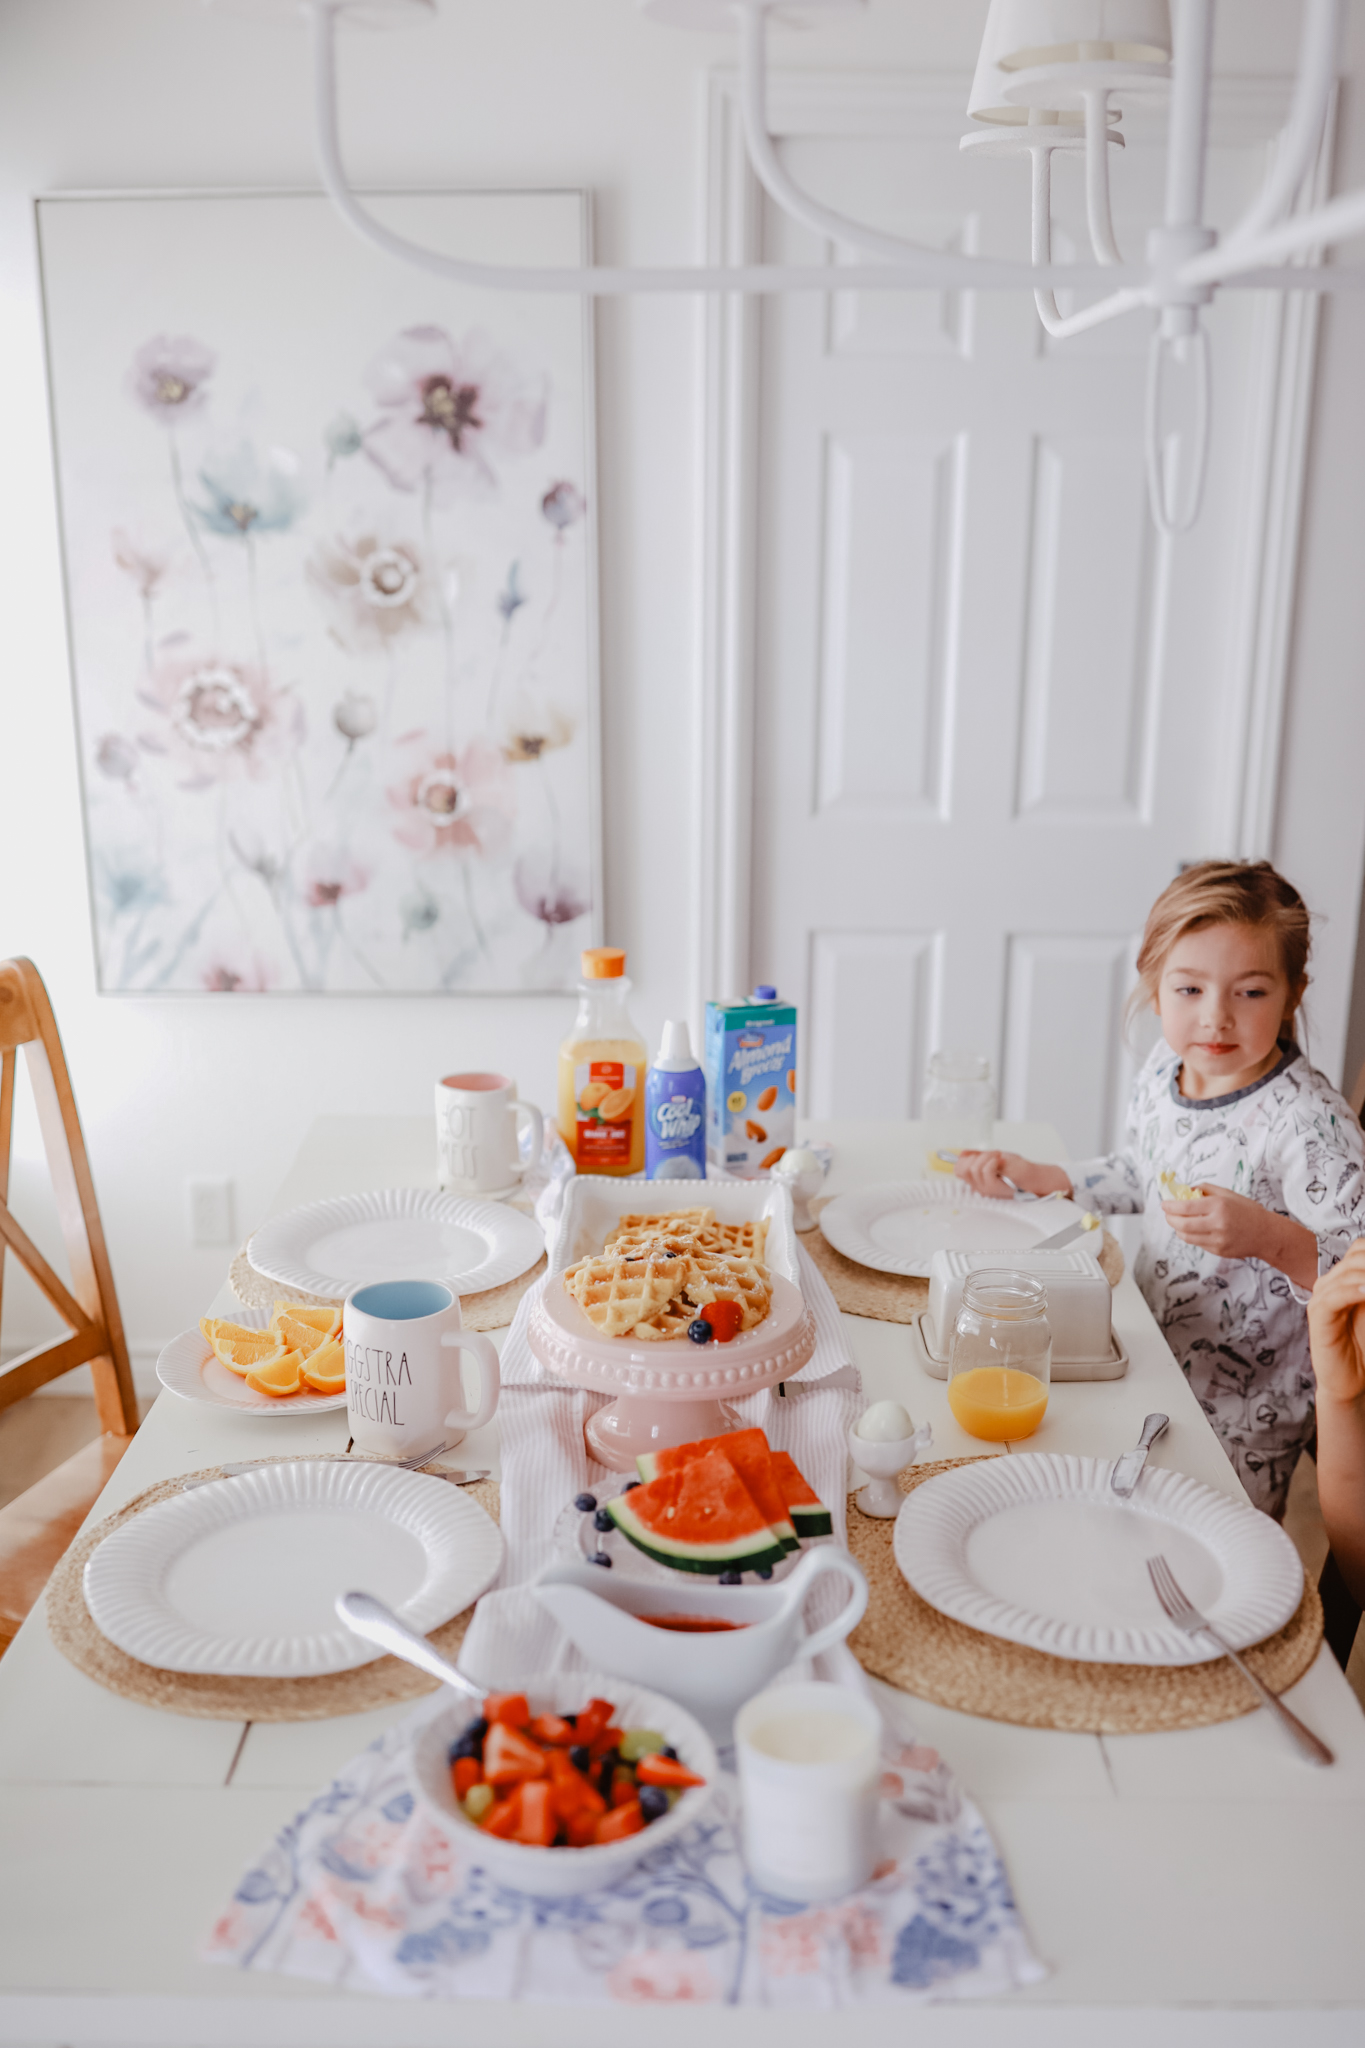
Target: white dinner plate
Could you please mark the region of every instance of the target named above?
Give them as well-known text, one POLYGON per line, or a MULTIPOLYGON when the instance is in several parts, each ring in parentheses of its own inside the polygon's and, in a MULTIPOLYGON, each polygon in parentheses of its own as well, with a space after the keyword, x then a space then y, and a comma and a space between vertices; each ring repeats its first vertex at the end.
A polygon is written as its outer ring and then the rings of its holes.
MULTIPOLYGON (((872 1269, 908 1277, 929 1277, 931 1256, 938 1250, 1007 1252, 1030 1249, 1083 1215, 1077 1204, 1060 1199, 1041 1202, 1002 1201, 979 1195, 957 1179, 938 1175, 918 1181, 879 1184, 833 1198, 819 1213, 819 1226, 827 1241, 844 1256, 872 1269)), ((1098 1253, 1101 1233, 1091 1232, 1098 1253)), ((1076 1238, 1075 1246, 1085 1248, 1086 1238, 1076 1238)))
POLYGON ((462 1295, 483 1291, 518 1278, 539 1260, 544 1250, 544 1234, 532 1217, 501 1204, 412 1188, 374 1191, 303 1205, 261 1226, 250 1240, 250 1262, 259 1273, 301 1292, 338 1300, 359 1282, 422 1277, 444 1281, 462 1295))
POLYGON ((1223 1653, 1205 1637, 1189 1637, 1165 1618, 1147 1574, 1147 1558, 1164 1554, 1185 1595, 1237 1650, 1262 1640, 1288 1623, 1302 1598, 1303 1571, 1294 1543, 1270 1518, 1178 1472, 1147 1467, 1130 1502, 1110 1490, 1113 1460, 1026 1452, 992 1457, 928 1479, 907 1498, 894 1525, 894 1555, 904 1577, 931 1607, 972 1627, 1058 1656, 1105 1663, 1181 1666, 1215 1660, 1223 1653))
MULTIPOLYGON (((184 1332, 167 1344, 158 1357, 156 1369, 159 1382, 176 1396, 240 1414, 285 1417, 346 1407, 346 1393, 321 1394, 306 1386, 297 1394, 275 1398, 247 1386, 246 1380, 221 1363, 198 1327, 184 1332)), ((241 1308, 225 1319, 249 1329, 262 1330, 268 1325, 273 1310, 241 1308)))
POLYGON ((333 1601, 344 1590, 365 1590, 383 1599, 413 1630, 425 1635, 467 1607, 485 1591, 500 1570, 504 1544, 497 1526, 478 1504, 448 1481, 387 1466, 328 1460, 305 1460, 260 1466, 242 1475, 197 1486, 134 1517, 101 1542, 84 1569, 84 1593, 99 1629, 126 1654, 157 1668, 196 1673, 274 1677, 312 1676, 359 1667, 384 1654, 338 1621, 333 1601))

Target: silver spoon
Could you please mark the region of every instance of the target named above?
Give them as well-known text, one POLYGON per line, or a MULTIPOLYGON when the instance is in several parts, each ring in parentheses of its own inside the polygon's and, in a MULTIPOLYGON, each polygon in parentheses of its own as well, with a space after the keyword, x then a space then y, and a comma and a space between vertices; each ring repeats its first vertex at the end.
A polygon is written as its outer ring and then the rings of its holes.
POLYGON ((488 1688, 474 1683, 431 1646, 427 1640, 409 1628, 378 1598, 361 1591, 351 1591, 337 1596, 334 1609, 342 1621, 356 1634, 378 1645, 389 1653, 417 1667, 463 1695, 482 1701, 488 1688))

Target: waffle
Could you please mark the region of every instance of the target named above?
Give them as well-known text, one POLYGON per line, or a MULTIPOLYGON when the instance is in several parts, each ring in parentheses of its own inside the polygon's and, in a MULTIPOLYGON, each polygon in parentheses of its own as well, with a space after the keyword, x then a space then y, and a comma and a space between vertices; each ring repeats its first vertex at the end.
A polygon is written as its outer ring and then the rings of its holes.
POLYGON ((713 1302, 725 1300, 736 1302, 742 1310, 741 1334, 757 1326, 769 1312, 771 1296, 766 1267, 743 1254, 722 1254, 694 1251, 689 1256, 689 1271, 684 1290, 686 1298, 699 1308, 713 1302))
MULTIPOLYGON (((581 1260, 564 1274, 565 1285, 593 1324, 607 1336, 626 1336, 666 1312, 689 1278, 690 1261, 680 1256, 636 1256, 604 1253, 581 1260)), ((664 1334, 657 1330, 646 1330, 644 1335, 664 1334)))
POLYGON ((761 1264, 764 1259, 769 1222, 767 1217, 732 1224, 714 1223, 699 1230, 695 1240, 701 1249, 727 1254, 740 1253, 761 1264))
POLYGON ((669 1234, 691 1231, 715 1225, 715 1212, 709 1207, 697 1206, 691 1208, 671 1211, 656 1215, 625 1214, 619 1217, 613 1240, 628 1232, 656 1231, 666 1224, 669 1234))

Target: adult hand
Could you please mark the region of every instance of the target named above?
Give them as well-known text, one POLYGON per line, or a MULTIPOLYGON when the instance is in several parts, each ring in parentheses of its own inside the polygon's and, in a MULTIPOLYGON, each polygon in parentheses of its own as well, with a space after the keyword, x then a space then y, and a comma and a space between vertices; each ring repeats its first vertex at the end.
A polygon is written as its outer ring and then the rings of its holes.
POLYGON ((1365 1238, 1357 1239, 1334 1269, 1318 1278, 1307 1306, 1311 1355, 1320 1394, 1338 1402, 1351 1403, 1365 1396, 1365 1238))
POLYGON ((966 1150, 960 1153, 954 1169, 955 1175, 979 1193, 998 1199, 1013 1200, 1014 1189, 1006 1184, 1005 1175, 1014 1182, 1016 1187, 1040 1195, 1055 1192, 1071 1195, 1071 1181, 1062 1168, 1037 1164, 1018 1154, 999 1150, 966 1150))
POLYGON ((1291 1218, 1274 1213, 1255 1200, 1214 1184, 1203 1184, 1197 1196, 1187 1201, 1163 1200, 1162 1208, 1173 1231, 1182 1241, 1217 1258, 1236 1260, 1256 1257, 1286 1273, 1299 1287, 1312 1288, 1317 1276, 1317 1242, 1311 1231, 1291 1218))

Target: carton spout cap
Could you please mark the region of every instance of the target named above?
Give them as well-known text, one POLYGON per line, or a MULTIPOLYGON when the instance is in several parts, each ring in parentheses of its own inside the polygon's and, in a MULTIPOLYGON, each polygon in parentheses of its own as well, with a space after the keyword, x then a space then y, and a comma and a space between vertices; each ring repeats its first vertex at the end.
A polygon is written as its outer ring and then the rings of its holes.
POLYGON ((752 1000, 765 1003, 777 1001, 777 990, 775 986, 767 984, 758 984, 754 986, 752 1000))

